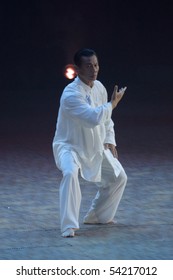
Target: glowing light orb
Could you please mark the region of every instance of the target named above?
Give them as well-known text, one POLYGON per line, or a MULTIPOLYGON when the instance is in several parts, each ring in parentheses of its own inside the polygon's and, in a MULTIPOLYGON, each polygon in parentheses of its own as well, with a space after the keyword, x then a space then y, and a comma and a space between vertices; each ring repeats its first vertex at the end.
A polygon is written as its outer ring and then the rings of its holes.
POLYGON ((68 79, 72 79, 76 76, 76 72, 74 66, 72 64, 68 64, 70 65, 65 66, 64 76, 68 79))

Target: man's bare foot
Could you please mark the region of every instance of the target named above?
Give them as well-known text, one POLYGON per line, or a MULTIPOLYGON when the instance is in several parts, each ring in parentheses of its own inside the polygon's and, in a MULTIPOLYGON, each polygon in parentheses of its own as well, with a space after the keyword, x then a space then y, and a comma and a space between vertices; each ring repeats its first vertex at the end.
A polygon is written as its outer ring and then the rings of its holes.
POLYGON ((108 224, 117 224, 117 220, 112 220, 107 223, 108 224))
POLYGON ((117 224, 117 221, 116 220, 112 220, 110 221, 105 223, 93 222, 84 222, 84 224, 95 225, 93 224, 97 225, 110 224, 117 224))
POLYGON ((74 237, 75 233, 74 229, 70 228, 68 229, 64 232, 63 232, 61 236, 65 238, 72 237, 74 237))

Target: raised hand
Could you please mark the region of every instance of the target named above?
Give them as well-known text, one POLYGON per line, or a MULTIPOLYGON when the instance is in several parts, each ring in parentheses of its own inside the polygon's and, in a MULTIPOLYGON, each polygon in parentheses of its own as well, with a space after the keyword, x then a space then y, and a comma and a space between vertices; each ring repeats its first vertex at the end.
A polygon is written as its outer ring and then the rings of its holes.
POLYGON ((127 89, 127 87, 121 88, 118 92, 118 87, 119 86, 115 85, 113 93, 111 97, 112 108, 114 109, 122 98, 126 89, 127 89))

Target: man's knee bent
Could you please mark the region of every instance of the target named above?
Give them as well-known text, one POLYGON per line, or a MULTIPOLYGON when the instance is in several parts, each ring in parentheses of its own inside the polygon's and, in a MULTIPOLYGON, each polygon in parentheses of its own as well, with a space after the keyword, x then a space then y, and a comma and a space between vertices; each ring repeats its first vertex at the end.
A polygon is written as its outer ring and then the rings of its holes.
POLYGON ((124 172, 124 168, 120 173, 118 177, 120 181, 123 185, 126 185, 127 181, 128 177, 127 179, 127 175, 125 171, 124 172))
POLYGON ((75 166, 71 167, 68 167, 64 170, 62 171, 63 175, 63 177, 70 177, 68 178, 78 177, 78 168, 75 166))

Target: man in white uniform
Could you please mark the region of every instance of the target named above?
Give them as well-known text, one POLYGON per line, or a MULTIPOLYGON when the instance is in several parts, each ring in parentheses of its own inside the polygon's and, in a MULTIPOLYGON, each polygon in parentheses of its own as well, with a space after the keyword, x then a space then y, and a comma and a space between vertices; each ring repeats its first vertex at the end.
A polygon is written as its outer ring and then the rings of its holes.
POLYGON ((62 172, 63 177, 60 186, 60 213, 61 231, 63 237, 74 237, 76 229, 79 229, 79 213, 81 201, 81 192, 79 182, 79 173, 86 181, 95 182, 98 186, 98 192, 93 200, 90 208, 84 219, 84 223, 93 224, 97 224, 114 223, 114 218, 127 181, 126 173, 117 158, 117 154, 113 121, 111 120, 112 111, 121 99, 126 88, 119 91, 117 86, 115 86, 110 102, 107 101, 107 93, 105 87, 97 79, 99 68, 98 59, 96 53, 90 49, 82 49, 75 54, 74 60, 77 76, 73 82, 66 86, 61 97, 55 135, 53 141, 53 150, 55 161, 57 166, 62 172))

